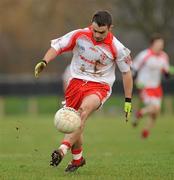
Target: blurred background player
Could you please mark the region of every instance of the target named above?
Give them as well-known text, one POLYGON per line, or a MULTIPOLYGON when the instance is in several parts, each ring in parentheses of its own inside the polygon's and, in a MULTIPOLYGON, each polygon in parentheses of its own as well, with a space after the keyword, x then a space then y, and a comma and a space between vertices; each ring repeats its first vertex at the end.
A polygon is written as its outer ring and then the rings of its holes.
POLYGON ((70 69, 70 65, 68 65, 65 70, 62 76, 63 85, 63 89, 65 93, 66 88, 67 88, 69 83, 72 78, 70 69))
POLYGON ((83 133, 86 121, 90 114, 98 109, 109 97, 111 93, 113 84, 115 80, 115 69, 116 63, 122 74, 125 97, 125 101, 124 110, 127 118, 129 118, 131 110, 132 84, 132 77, 130 69, 129 61, 131 61, 130 52, 122 43, 115 38, 111 32, 112 24, 112 16, 106 11, 98 11, 93 17, 91 26, 83 29, 75 30, 51 42, 51 47, 44 56, 43 60, 36 65, 35 70, 35 76, 38 77, 39 73, 45 68, 50 61, 63 52, 72 51, 73 55, 70 67, 70 70, 72 78, 65 91, 66 106, 71 107, 79 111, 81 118, 81 127, 76 131, 70 134, 66 134, 59 148, 52 152, 51 166, 57 166, 66 154, 69 149, 71 149, 73 159, 64 171, 69 172, 73 172, 85 164, 85 160, 82 155, 83 133))
MULTIPOLYGON (((66 67, 64 72, 62 76, 63 90, 65 93, 67 86, 68 88, 68 85, 70 81, 72 78, 70 69, 70 65, 66 65, 68 66, 66 67)), ((60 103, 63 105, 67 104, 66 103, 66 101, 64 100, 60 103)))
POLYGON ((164 75, 167 79, 173 71, 173 70, 174 69, 169 67, 169 59, 167 54, 163 51, 164 47, 164 41, 163 37, 159 34, 154 34, 151 38, 150 42, 150 46, 149 48, 144 50, 137 55, 133 61, 133 70, 136 77, 136 85, 139 91, 139 96, 141 101, 143 102, 144 106, 137 111, 135 115, 135 119, 133 119, 133 126, 136 126, 141 118, 145 115, 148 115, 149 117, 142 132, 142 137, 146 139, 149 135, 151 129, 154 125, 158 114, 159 114, 161 107, 161 102, 163 94, 161 83, 162 75, 164 75))

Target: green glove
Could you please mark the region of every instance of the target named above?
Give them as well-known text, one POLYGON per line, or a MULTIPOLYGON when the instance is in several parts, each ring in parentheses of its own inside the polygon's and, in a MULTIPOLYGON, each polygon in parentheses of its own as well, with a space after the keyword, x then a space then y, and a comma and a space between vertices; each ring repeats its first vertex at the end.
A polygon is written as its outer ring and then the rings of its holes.
POLYGON ((174 66, 170 66, 169 69, 169 73, 172 75, 174 75, 174 66))
POLYGON ((131 98, 125 98, 124 111, 126 114, 125 113, 126 120, 127 122, 130 117, 132 107, 131 102, 131 98))
POLYGON ((35 69, 35 77, 38 78, 39 77, 39 73, 43 71, 43 69, 47 66, 47 62, 44 60, 42 60, 42 61, 36 64, 35 69))

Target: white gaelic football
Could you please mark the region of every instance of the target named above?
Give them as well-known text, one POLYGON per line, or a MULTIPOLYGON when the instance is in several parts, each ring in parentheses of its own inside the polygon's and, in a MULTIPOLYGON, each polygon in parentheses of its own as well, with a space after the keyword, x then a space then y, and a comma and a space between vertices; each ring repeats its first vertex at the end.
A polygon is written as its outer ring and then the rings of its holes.
POLYGON ((54 123, 56 127, 60 132, 65 133, 71 133, 78 129, 80 127, 81 123, 81 119, 79 114, 75 109, 68 107, 64 107, 60 109, 56 112, 54 119, 54 123))

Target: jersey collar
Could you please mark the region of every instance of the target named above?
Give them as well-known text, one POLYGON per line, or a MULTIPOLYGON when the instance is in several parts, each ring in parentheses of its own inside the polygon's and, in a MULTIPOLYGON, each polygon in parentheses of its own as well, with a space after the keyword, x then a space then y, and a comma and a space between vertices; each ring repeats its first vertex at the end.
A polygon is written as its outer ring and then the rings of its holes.
POLYGON ((151 55, 158 56, 160 56, 162 53, 162 51, 158 53, 154 52, 151 48, 147 49, 150 51, 151 55))

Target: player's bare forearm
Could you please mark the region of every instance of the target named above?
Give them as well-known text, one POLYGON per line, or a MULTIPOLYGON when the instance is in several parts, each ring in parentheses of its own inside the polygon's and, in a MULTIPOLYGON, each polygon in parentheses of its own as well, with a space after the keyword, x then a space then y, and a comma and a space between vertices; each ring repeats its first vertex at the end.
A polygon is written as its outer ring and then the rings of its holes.
POLYGON ((132 94, 133 84, 133 80, 131 71, 127 71, 129 72, 123 72, 122 74, 123 82, 125 97, 128 98, 132 98, 132 94))
POLYGON ((51 47, 46 53, 43 59, 44 60, 48 63, 52 60, 57 56, 57 53, 55 49, 51 47))
POLYGON ((54 48, 50 48, 46 53, 44 57, 41 61, 36 64, 34 73, 36 78, 38 78, 40 73, 41 73, 50 61, 54 59, 57 55, 57 53, 55 49, 54 48))

